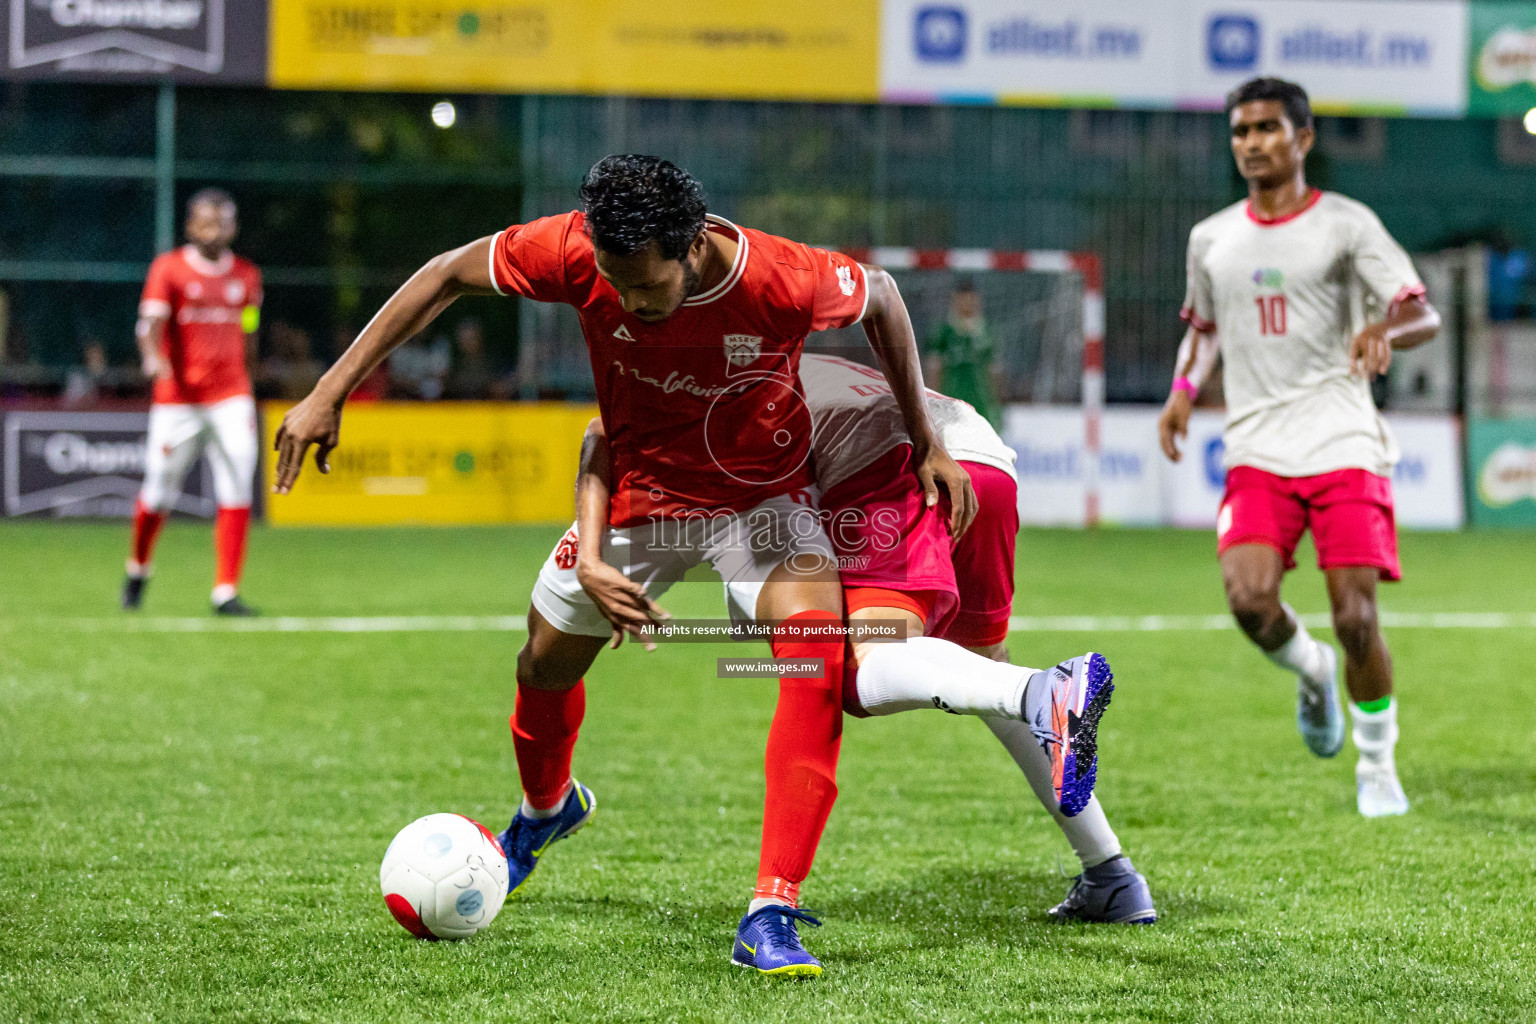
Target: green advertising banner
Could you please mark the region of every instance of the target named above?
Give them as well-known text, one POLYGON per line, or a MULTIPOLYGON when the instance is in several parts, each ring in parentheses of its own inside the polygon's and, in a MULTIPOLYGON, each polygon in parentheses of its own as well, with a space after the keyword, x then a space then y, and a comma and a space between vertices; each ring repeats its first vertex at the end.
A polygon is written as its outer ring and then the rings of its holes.
POLYGON ((1468 424, 1467 442, 1471 497, 1471 520, 1474 526, 1503 526, 1536 527, 1536 419, 1471 419, 1468 424))
POLYGON ((1521 116, 1536 106, 1536 2, 1501 2, 1478 2, 1470 5, 1468 112, 1473 115, 1492 116, 1521 116))

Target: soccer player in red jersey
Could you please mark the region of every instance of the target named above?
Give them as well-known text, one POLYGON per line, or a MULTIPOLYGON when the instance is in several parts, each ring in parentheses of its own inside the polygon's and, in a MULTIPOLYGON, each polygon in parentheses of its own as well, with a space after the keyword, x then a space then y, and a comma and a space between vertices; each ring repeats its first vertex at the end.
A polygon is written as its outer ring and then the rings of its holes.
POLYGON ((1310 529, 1329 592, 1334 632, 1342 647, 1357 750, 1357 808, 1366 817, 1405 814, 1410 807, 1396 774, 1393 750, 1398 737, 1391 659, 1377 621, 1377 581, 1400 578, 1390 478, 1398 448, 1370 396, 1369 381, 1389 368, 1393 352, 1430 341, 1441 323, 1408 256, 1369 208, 1344 196, 1308 187, 1303 163, 1315 139, 1308 97, 1298 84, 1262 77, 1239 86, 1226 101, 1232 151, 1249 197, 1201 221, 1190 231, 1185 319, 1190 326, 1177 357, 1174 386, 1159 421, 1161 446, 1172 461, 1180 458, 1176 439, 1185 436, 1194 394, 1220 356, 1224 363, 1226 489, 1217 521, 1218 553, 1229 605, 1241 629, 1275 663, 1298 677, 1298 728, 1312 753, 1331 758, 1343 747, 1346 725, 1337 687, 1338 658, 1332 646, 1314 640, 1279 594, 1302 533, 1310 529))
POLYGON ((460 294, 493 292, 573 305, 580 317, 613 456, 611 502, 597 515, 585 515, 551 554, 532 597, 528 640, 519 655, 513 733, 525 797, 501 842, 509 857, 513 889, 524 882, 550 844, 588 823, 595 805, 591 791, 571 777, 571 755, 585 708, 584 674, 613 632, 601 609, 633 580, 655 596, 704 561, 721 573, 733 620, 776 623, 775 656, 821 660, 819 677, 784 676, 767 746, 764 830, 758 880, 737 936, 747 935, 760 972, 817 975, 822 967, 801 945, 796 922, 813 921, 795 906, 836 793, 835 767, 841 733, 842 599, 833 554, 814 508, 809 419, 795 375, 806 334, 863 321, 914 443, 913 471, 931 505, 949 492, 955 533, 962 534, 975 509, 969 478, 939 445, 927 417, 915 340, 905 308, 888 274, 837 255, 707 216, 701 186, 683 170, 653 156, 608 156, 591 169, 581 189, 583 210, 509 228, 433 259, 393 296, 308 398, 289 412, 279 433, 277 492, 289 491, 312 444, 320 471, 339 439, 342 406, 350 390, 400 342, 419 331, 460 294), (556 571, 580 569, 576 588, 560 586, 556 571))
POLYGON ((152 264, 142 294, 136 333, 144 375, 154 381, 148 432, 144 483, 136 504, 121 606, 130 610, 140 608, 157 537, 180 495, 185 475, 205 451, 210 458, 217 506, 215 529, 216 577, 210 600, 216 614, 242 616, 256 614, 237 595, 246 548, 258 447, 254 405, 247 365, 259 319, 263 283, 258 268, 229 249, 237 231, 237 206, 226 191, 211 188, 198 191, 189 199, 185 229, 187 245, 159 256, 152 264))

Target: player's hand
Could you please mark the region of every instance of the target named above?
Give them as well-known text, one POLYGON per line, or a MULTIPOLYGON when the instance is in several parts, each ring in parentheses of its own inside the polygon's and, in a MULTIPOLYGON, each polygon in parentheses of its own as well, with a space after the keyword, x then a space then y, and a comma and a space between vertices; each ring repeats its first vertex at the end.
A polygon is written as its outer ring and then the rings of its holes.
POLYGON ((951 502, 950 531, 953 540, 958 542, 974 520, 979 506, 969 475, 941 446, 933 445, 920 454, 914 449, 918 459, 916 474, 924 492, 925 505, 932 508, 940 501, 940 488, 947 492, 951 502))
POLYGON ((614 629, 608 648, 613 649, 620 647, 626 634, 632 635, 649 650, 656 650, 656 643, 641 633, 646 626, 663 622, 671 617, 667 612, 647 597, 642 586, 628 579, 617 569, 599 560, 579 559, 577 567, 577 579, 585 592, 614 629))
POLYGON ((285 414, 275 439, 274 449, 279 455, 273 491, 278 494, 289 494, 299 475, 309 446, 316 445, 315 464, 322 475, 329 472, 328 456, 339 442, 341 406, 312 393, 285 414))
POLYGON ((1391 342, 1387 336, 1385 323, 1377 323, 1369 326, 1356 335, 1351 344, 1349 359, 1351 373, 1367 380, 1386 373, 1390 367, 1393 353, 1391 342))
POLYGON ((170 368, 167 360, 157 353, 153 353, 143 357, 141 364, 141 371, 143 376, 150 381, 156 381, 169 376, 170 368))
POLYGON ((1170 394, 1159 417, 1158 424, 1159 437, 1162 450, 1169 460, 1176 463, 1182 460, 1182 453, 1177 443, 1187 438, 1188 426, 1192 408, 1192 400, 1185 390, 1176 390, 1170 394))

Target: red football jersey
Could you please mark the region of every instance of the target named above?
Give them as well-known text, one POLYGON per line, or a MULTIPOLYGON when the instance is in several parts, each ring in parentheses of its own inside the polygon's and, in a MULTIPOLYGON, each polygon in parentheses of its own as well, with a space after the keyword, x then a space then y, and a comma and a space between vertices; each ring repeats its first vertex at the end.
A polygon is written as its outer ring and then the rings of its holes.
POLYGON ((601 414, 613 451, 613 494, 609 518, 614 527, 714 511, 739 511, 814 482, 810 460, 811 418, 797 382, 800 356, 807 333, 856 324, 864 315, 868 297, 864 271, 854 259, 711 218, 708 227, 738 240, 736 260, 721 283, 688 299, 668 320, 650 324, 624 311, 617 291, 598 274, 582 213, 575 212, 511 227, 494 237, 490 273, 497 292, 571 305, 578 311, 592 366, 601 414))
POLYGON ((155 382, 153 402, 165 404, 210 404, 229 397, 252 393, 246 363, 245 309, 262 304, 261 272, 251 263, 228 252, 217 262, 208 261, 190 244, 160 255, 152 264, 141 296, 140 315, 168 317, 161 353, 171 366, 171 375, 155 382))

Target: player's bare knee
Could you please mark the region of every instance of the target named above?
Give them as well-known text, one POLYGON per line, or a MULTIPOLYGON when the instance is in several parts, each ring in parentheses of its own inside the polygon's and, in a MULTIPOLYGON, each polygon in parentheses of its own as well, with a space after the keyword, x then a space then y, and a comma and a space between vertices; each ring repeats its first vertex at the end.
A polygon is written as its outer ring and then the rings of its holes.
POLYGON ((532 640, 519 651, 516 664, 516 679, 518 686, 544 690, 565 690, 575 686, 582 676, 581 672, 572 673, 565 659, 552 658, 548 652, 536 652, 532 640))
POLYGON ((1284 618, 1284 611, 1279 599, 1278 592, 1264 587, 1258 587, 1239 581, 1229 581, 1227 585, 1227 595, 1229 607, 1235 619, 1246 634, 1256 639, 1271 633, 1284 618))
POLYGON ((1379 640, 1379 621, 1374 601, 1353 597, 1344 601, 1333 610, 1332 620, 1335 633, 1349 660, 1354 661, 1364 660, 1379 640))

